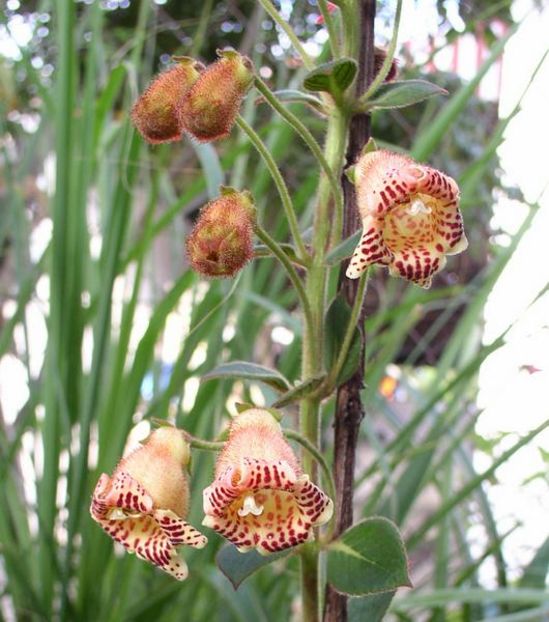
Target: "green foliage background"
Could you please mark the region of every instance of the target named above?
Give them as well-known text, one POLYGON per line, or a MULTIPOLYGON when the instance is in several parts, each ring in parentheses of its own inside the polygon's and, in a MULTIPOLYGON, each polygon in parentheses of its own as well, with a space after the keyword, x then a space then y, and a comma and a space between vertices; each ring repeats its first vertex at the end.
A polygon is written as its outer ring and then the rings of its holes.
MULTIPOLYGON (((119 555, 86 511, 98 474, 112 471, 135 424, 148 417, 168 418, 197 436, 214 439, 227 416, 226 399, 275 401, 275 393, 264 384, 215 379, 199 384, 193 404, 183 403, 189 379, 199 378, 224 361, 245 360, 280 369, 291 381, 299 380, 300 336, 295 293, 271 258, 256 259, 235 282, 201 282, 185 266, 184 237, 199 207, 216 194, 220 182, 251 190, 270 233, 283 242, 289 232, 270 176, 239 131, 220 145, 198 147, 190 141, 149 149, 134 132, 127 116, 133 102, 166 54, 195 54, 211 62, 218 46, 244 47, 257 66, 270 66, 272 88, 299 88, 305 72, 296 63, 273 58, 270 49, 277 35, 255 3, 171 2, 161 6, 133 0, 127 9, 107 10, 99 3, 78 3, 74 20, 68 2, 25 2, 18 12, 47 16, 48 35, 34 37, 17 62, 2 61, 0 156, 2 302, 14 301, 14 315, 1 319, 0 356, 13 353, 28 371, 29 397, 13 424, 0 424, 0 538, 2 603, 19 620, 277 620, 299 619, 297 560, 277 560, 244 582, 237 592, 215 566, 215 554, 223 542, 212 533, 207 550, 185 552, 192 576, 182 585, 129 555, 119 555), (29 367, 28 306, 42 300, 39 288, 49 286, 46 359, 38 374, 29 367), (173 366, 166 368, 159 355, 167 321, 183 300, 190 324, 173 366), (44 219, 52 219, 52 239, 39 260, 31 259, 30 238, 44 219), (45 192, 36 182, 46 161, 55 161, 56 193, 45 192), (286 347, 271 340, 271 329, 282 325, 295 335, 286 347), (151 308, 148 323, 140 337, 133 329, 143 304, 151 308), (30 115, 38 129, 28 133, 16 113, 30 115), (51 78, 32 61, 37 56, 54 67, 51 78), (90 253, 90 240, 101 236, 100 256, 90 253), (24 347, 16 346, 14 332, 22 330, 24 347)), ((500 188, 496 151, 510 118, 498 120, 495 107, 475 98, 477 80, 463 85, 456 76, 428 77, 448 89, 449 97, 401 111, 375 114, 374 134, 381 144, 404 148, 455 176, 462 187, 464 216, 472 246, 468 255, 454 261, 429 292, 375 274, 368 298, 365 418, 362 430, 357 517, 384 515, 398 523, 405 535, 415 589, 398 592, 386 619, 467 621, 493 619, 503 622, 546 619, 549 599, 544 589, 549 553, 545 543, 517 585, 511 583, 500 546, 507 534, 500 533, 485 493, 499 465, 542 430, 536 429, 502 454, 493 452, 488 470, 478 473, 473 465, 476 381, 480 363, 504 343, 505 333, 489 345, 479 342, 484 302, 533 218, 535 206, 508 248, 490 244, 489 216, 495 188, 500 188), (399 362, 408 399, 406 416, 376 390, 389 363, 399 362), (468 526, 481 522, 488 537, 485 552, 474 554, 466 535, 468 526), (488 591, 479 585, 478 568, 488 558, 497 568, 498 588, 488 591), (426 510, 421 501, 426 490, 436 490, 434 506, 426 510)), ((244 104, 243 115, 257 128, 279 165, 292 192, 304 231, 310 224, 318 173, 312 157, 290 128, 251 95, 244 104)), ((192 464, 193 489, 200 492, 211 480, 213 456, 197 451, 192 464)), ((319 28, 305 18, 315 8, 298 2, 291 20, 306 34, 319 28)), ((320 139, 324 120, 298 104, 291 107, 320 139)), ((365 617, 356 601, 353 620, 381 619, 385 606, 365 617)), ((190 521, 201 522, 201 494, 194 495, 190 521)), ((420 77, 425 68, 402 65, 405 77, 420 77)), ((333 403, 324 404, 328 440, 333 403)), ((508 20, 508 3, 497 3, 502 17, 508 20)), ((493 39, 494 61, 504 42, 493 39)), ((471 30, 478 16, 463 14, 471 30)), ((15 12, 6 11, 0 18, 4 24, 15 12)), ((486 25, 495 11, 487 6, 486 25)), ((391 14, 380 2, 380 15, 391 14)))

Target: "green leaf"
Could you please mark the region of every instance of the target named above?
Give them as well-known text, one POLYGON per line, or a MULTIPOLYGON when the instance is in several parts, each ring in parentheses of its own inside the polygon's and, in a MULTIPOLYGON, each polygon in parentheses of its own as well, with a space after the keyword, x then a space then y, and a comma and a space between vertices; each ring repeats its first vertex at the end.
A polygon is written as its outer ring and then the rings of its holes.
POLYGON ((518 583, 518 587, 523 588, 538 588, 542 589, 545 585, 546 578, 549 568, 549 536, 540 546, 533 558, 525 569, 523 575, 518 583))
POLYGON ((327 374, 323 374, 309 379, 286 392, 272 405, 275 408, 279 408, 287 405, 295 401, 297 401, 315 392, 325 380, 327 374))
POLYGON ((351 257, 360 239, 362 231, 358 230, 339 244, 328 253, 325 259, 326 264, 330 266, 338 264, 345 259, 351 257))
POLYGON ((395 525, 385 518, 373 517, 362 521, 349 529, 327 547, 328 555, 327 576, 330 583, 338 592, 358 596, 392 591, 401 586, 411 586, 408 573, 406 552, 399 532, 395 525))
POLYGON ((307 75, 303 83, 305 88, 310 91, 321 91, 330 93, 337 98, 350 86, 354 79, 357 71, 357 63, 353 59, 347 58, 327 63, 321 65, 307 75))
POLYGON ((218 552, 216 558, 217 565, 221 571, 228 579, 236 590, 244 580, 261 568, 277 560, 286 557, 292 552, 287 550, 265 556, 258 553, 254 550, 241 554, 233 544, 226 544, 218 552))
POLYGON ((389 109, 406 107, 415 104, 435 95, 448 95, 447 91, 439 86, 424 80, 413 79, 415 80, 394 81, 384 84, 377 90, 374 97, 367 102, 367 109, 389 109))
MULTIPOLYGON (((342 345, 347 327, 349 323, 351 315, 351 308, 342 296, 338 296, 332 301, 326 315, 325 328, 326 332, 325 349, 325 365, 328 370, 334 366, 342 345)), ((349 379, 355 372, 360 365, 361 355, 361 341, 358 329, 356 327, 353 337, 345 362, 336 380, 338 385, 343 383, 349 379)))
POLYGON ((382 622, 385 614, 395 594, 395 591, 391 591, 372 595, 349 599, 348 604, 348 618, 350 622, 357 622, 361 621, 374 622, 382 622))
POLYGON ((243 361, 233 361, 220 365, 209 372, 202 377, 202 381, 206 381, 219 378, 224 379, 232 378, 235 379, 244 379, 261 381, 279 391, 286 391, 292 386, 289 382, 281 373, 276 370, 260 365, 243 361))

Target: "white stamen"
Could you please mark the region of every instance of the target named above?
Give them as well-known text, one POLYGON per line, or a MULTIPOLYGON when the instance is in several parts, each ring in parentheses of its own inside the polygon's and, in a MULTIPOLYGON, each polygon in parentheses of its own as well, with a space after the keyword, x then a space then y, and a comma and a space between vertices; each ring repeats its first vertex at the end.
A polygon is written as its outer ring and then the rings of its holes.
POLYGON ((420 214, 430 214, 433 210, 420 199, 416 197, 410 205, 407 211, 410 215, 414 216, 420 214))
POLYGON ((238 515, 243 517, 251 513, 255 516, 258 516, 262 514, 264 507, 261 505, 257 505, 256 501, 252 493, 245 496, 243 503, 242 508, 238 510, 238 515))
POLYGON ((119 508, 114 508, 112 509, 111 509, 108 515, 108 519, 111 520, 124 520, 128 518, 128 513, 126 513, 122 510, 119 508))

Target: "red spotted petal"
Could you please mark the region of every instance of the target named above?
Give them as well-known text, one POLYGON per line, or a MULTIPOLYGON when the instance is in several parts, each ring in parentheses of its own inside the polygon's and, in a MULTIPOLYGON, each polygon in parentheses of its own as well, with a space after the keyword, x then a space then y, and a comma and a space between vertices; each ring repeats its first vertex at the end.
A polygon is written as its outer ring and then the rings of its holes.
POLYGON ((432 168, 418 164, 406 156, 384 151, 377 151, 363 156, 356 165, 357 200, 363 223, 363 234, 350 262, 347 272, 348 278, 357 278, 373 263, 388 265, 391 273, 426 287, 430 285, 432 276, 442 269, 446 262, 444 255, 459 253, 467 247, 459 205, 459 189, 453 179, 432 168))
POLYGON ((140 558, 152 563, 179 580, 184 580, 188 574, 187 565, 175 548, 183 544, 201 549, 207 542, 206 537, 172 511, 163 509, 154 509, 152 499, 140 484, 124 471, 118 471, 111 480, 105 473, 101 476, 94 492, 90 509, 91 515, 112 538, 123 545, 130 553, 134 553, 140 558))
POLYGON ((306 541, 311 537, 313 527, 323 524, 330 519, 333 509, 332 501, 305 475, 296 476, 294 469, 285 460, 273 461, 245 457, 239 464, 230 466, 216 478, 213 484, 204 491, 204 509, 206 516, 202 524, 212 528, 229 540, 242 551, 256 549, 263 554, 283 550, 306 541))

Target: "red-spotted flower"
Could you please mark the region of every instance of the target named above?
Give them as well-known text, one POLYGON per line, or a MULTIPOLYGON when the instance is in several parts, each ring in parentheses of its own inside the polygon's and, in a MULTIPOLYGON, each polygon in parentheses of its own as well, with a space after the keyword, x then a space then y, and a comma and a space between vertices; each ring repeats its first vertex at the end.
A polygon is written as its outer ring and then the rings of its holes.
POLYGON ((464 233, 462 218, 459 208, 459 188, 451 177, 400 154, 380 150, 367 153, 358 160, 354 172, 358 207, 363 226, 362 236, 352 257, 346 273, 349 278, 356 279, 372 264, 387 265, 391 274, 414 282, 426 288, 430 286, 433 275, 440 271, 446 263, 446 255, 458 254, 467 248, 467 240, 464 233))
POLYGON ((118 464, 111 479, 106 473, 101 475, 94 492, 90 509, 91 515, 112 538, 123 545, 131 553, 157 566, 178 580, 184 580, 188 574, 187 565, 177 551, 177 547, 184 545, 201 548, 207 544, 206 537, 184 520, 188 512, 189 489, 188 477, 185 468, 190 458, 189 446, 181 431, 168 427, 163 427, 154 431, 145 444, 131 453, 118 464))
POLYGON ((214 482, 204 490, 204 525, 213 529, 229 540, 242 552, 255 548, 259 553, 266 554, 282 550, 307 541, 312 535, 313 527, 326 523, 333 513, 333 502, 304 473, 291 447, 284 438, 279 424, 270 412, 260 409, 251 409, 241 413, 232 421, 227 442, 217 461, 214 482))

